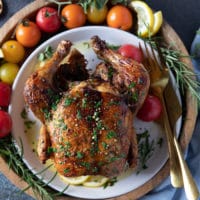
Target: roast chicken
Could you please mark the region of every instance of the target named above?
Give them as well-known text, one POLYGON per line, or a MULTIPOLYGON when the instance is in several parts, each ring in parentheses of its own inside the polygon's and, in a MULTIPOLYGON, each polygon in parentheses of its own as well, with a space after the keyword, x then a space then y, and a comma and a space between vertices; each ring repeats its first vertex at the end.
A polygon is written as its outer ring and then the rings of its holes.
POLYGON ((133 126, 133 120, 136 113, 142 104, 145 98, 149 88, 149 76, 143 65, 129 58, 125 58, 107 47, 105 41, 101 40, 97 35, 91 38, 90 44, 96 54, 102 61, 96 68, 96 70, 90 75, 86 69, 87 62, 82 54, 78 50, 73 47, 71 41, 61 41, 56 51, 51 59, 42 68, 36 69, 26 81, 24 91, 24 98, 26 103, 35 115, 43 124, 40 133, 37 152, 40 159, 44 164, 47 159, 52 159, 58 172, 67 177, 74 177, 84 175, 101 175, 109 177, 117 176, 124 171, 127 166, 134 168, 137 166, 137 141, 133 126))

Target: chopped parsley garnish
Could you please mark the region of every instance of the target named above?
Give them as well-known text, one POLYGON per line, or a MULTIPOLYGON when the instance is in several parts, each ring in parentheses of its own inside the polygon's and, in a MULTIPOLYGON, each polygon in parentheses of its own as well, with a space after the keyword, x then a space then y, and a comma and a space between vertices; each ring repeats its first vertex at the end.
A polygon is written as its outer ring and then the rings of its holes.
POLYGON ((114 177, 112 178, 111 178, 105 183, 103 187, 104 189, 108 187, 108 186, 112 186, 118 181, 117 178, 118 177, 114 177))
POLYGON ((78 159, 82 159, 84 156, 84 154, 78 151, 76 154, 76 156, 78 159))
POLYGON ((39 54, 38 56, 38 60, 40 61, 44 61, 52 57, 53 55, 53 48, 51 46, 47 46, 44 51, 39 54))
POLYGON ((128 89, 131 89, 135 87, 136 85, 136 83, 135 82, 131 82, 128 87, 128 89))
POLYGON ((108 77, 110 80, 113 76, 114 72, 114 70, 112 66, 109 66, 108 69, 108 77))
POLYGON ((108 149, 109 145, 105 142, 102 142, 102 145, 104 149, 108 149))
POLYGON ((92 165, 88 162, 81 162, 80 165, 84 167, 88 170, 90 170, 91 166, 92 165))
POLYGON ((47 152, 49 154, 57 152, 57 149, 52 147, 48 147, 47 152))
POLYGON ((58 123, 57 126, 63 130, 67 130, 68 127, 67 126, 64 121, 64 119, 58 119, 58 123))
POLYGON ((112 131, 109 131, 106 136, 108 138, 106 139, 111 139, 117 136, 116 132, 112 131))
POLYGON ((86 117, 86 120, 89 122, 93 121, 92 120, 92 115, 91 117, 90 115, 86 117))
POLYGON ((139 101, 138 100, 138 93, 137 92, 133 92, 131 95, 131 99, 135 102, 139 101))
POLYGON ((64 104, 66 106, 68 106, 72 104, 75 100, 74 98, 66 97, 64 104))
POLYGON ((44 114, 45 119, 48 120, 51 118, 51 114, 49 110, 46 108, 44 108, 41 110, 44 114))
POLYGON ((84 98, 82 100, 82 105, 81 106, 82 108, 86 108, 87 106, 87 100, 88 99, 84 98))
POLYGON ((118 105, 120 104, 120 101, 116 101, 112 100, 108 103, 109 106, 118 105))
POLYGON ((77 114, 76 115, 77 119, 81 119, 82 118, 81 111, 79 110, 77 110, 77 114))
POLYGON ((21 113, 21 117, 24 119, 27 119, 27 113, 25 109, 26 108, 24 108, 21 113))
POLYGON ((27 129, 31 129, 32 127, 35 123, 35 121, 27 120, 26 121, 25 119, 24 124, 27 129))
POLYGON ((106 46, 110 49, 116 51, 118 50, 120 46, 119 45, 115 45, 107 43, 106 42, 106 46))
POLYGON ((71 171, 69 170, 71 169, 68 168, 64 169, 64 171, 65 175, 67 173, 71 171))
POLYGON ((99 102, 95 102, 94 108, 99 108, 101 106, 102 102, 103 101, 97 101, 99 102))
POLYGON ((24 108, 21 113, 21 116, 24 121, 25 131, 25 132, 29 131, 27 130, 32 128, 32 126, 37 122, 28 119, 28 117, 26 109, 24 108))

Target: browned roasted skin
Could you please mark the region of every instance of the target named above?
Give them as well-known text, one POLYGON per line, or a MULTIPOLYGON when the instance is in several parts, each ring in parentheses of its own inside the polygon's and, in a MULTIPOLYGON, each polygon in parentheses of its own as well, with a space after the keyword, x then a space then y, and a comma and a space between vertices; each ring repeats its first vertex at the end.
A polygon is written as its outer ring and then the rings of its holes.
POLYGON ((93 86, 92 80, 89 80, 74 87, 67 93, 63 97, 56 110, 53 114, 52 120, 47 123, 47 129, 49 130, 54 156, 55 165, 59 173, 65 176, 75 176, 97 174, 111 177, 119 174, 123 172, 129 158, 129 152, 133 158, 134 156, 135 163, 131 163, 134 168, 136 164, 137 152, 137 143, 133 143, 136 147, 134 153, 130 147, 132 142, 136 142, 134 139, 132 122, 133 120, 133 116, 130 110, 121 97, 107 92, 100 92, 95 89, 96 82, 93 86))
MULTIPOLYGON (((124 95, 122 86, 130 87, 131 81, 135 80, 141 71, 135 69, 136 73, 135 79, 126 75, 127 83, 115 84, 101 78, 102 76, 101 71, 98 72, 99 78, 92 78, 88 79, 87 74, 85 74, 85 81, 81 81, 78 77, 72 77, 79 72, 70 68, 77 66, 77 61, 73 60, 77 58, 77 51, 69 51, 71 43, 68 48, 65 48, 65 52, 62 56, 58 56, 59 52, 59 47, 51 60, 42 68, 35 71, 26 82, 24 93, 25 100, 36 116, 41 120, 44 125, 40 135, 38 150, 39 157, 43 163, 50 157, 54 160, 55 166, 60 174, 71 177, 72 176, 99 174, 110 177, 115 176, 120 174, 128 164, 134 168, 137 163, 137 146, 136 135, 133 128, 133 121, 134 113, 130 110, 129 106, 124 99, 124 95), (55 89, 55 77, 59 78, 60 69, 70 81, 74 80, 68 86, 67 91, 60 93, 55 89), (68 55, 64 62, 60 63, 66 55, 68 55), (71 70, 62 71, 69 68, 71 70), (66 76, 70 74, 70 78, 66 76), (76 55, 71 57, 69 55, 76 55)), ((126 73, 116 65, 112 64, 113 68, 116 69, 115 75, 122 75, 121 80, 129 71, 134 75, 128 64, 124 66, 126 73)), ((140 87, 145 93, 144 85, 138 83, 137 89, 140 87)), ((81 56, 78 65, 84 62, 83 66, 85 66, 85 61, 81 56)), ((102 64, 101 67, 106 67, 107 65, 102 64)), ((133 87, 129 89, 133 92, 133 87)), ((112 51, 111 56, 114 56, 112 51)))
POLYGON ((45 123, 45 118, 48 112, 50 106, 52 102, 55 95, 53 84, 53 79, 56 72, 58 70, 59 64, 69 52, 72 44, 70 41, 62 41, 58 46, 56 51, 53 55, 53 56, 43 67, 38 69, 30 76, 26 82, 24 90, 24 97, 25 101, 33 112, 41 121, 41 122, 45 123))
MULTIPOLYGON (((107 47, 105 41, 101 40, 98 36, 95 36, 91 38, 91 45, 98 57, 106 61, 109 64, 106 66, 112 66, 114 70, 112 76, 112 84, 118 89, 120 93, 124 93, 122 94, 127 97, 127 103, 133 112, 136 113, 139 108, 140 108, 144 101, 148 92, 150 83, 149 75, 148 73, 142 64, 140 64, 132 59, 128 58, 126 58, 118 53, 112 50, 107 47)), ((102 67, 103 75, 104 80, 105 78, 105 69, 106 65, 103 65, 102 67)), ((98 70, 98 75, 100 74, 98 70)))

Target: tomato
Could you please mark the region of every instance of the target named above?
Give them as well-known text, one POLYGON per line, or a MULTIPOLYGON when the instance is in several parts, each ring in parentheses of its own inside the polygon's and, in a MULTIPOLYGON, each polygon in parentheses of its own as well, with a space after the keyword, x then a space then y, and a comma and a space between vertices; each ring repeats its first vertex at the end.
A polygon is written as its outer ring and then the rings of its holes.
POLYGON ((87 11, 87 18, 90 23, 95 24, 100 24, 104 22, 106 18, 108 10, 107 6, 105 4, 102 8, 98 9, 95 4, 91 4, 87 11))
POLYGON ((1 65, 0 70, 0 79, 4 82, 10 84, 12 84, 19 70, 19 66, 17 64, 11 63, 3 63, 5 64, 1 65))
POLYGON ((3 43, 2 48, 4 56, 4 59, 8 62, 14 63, 18 63, 23 60, 25 53, 24 47, 17 41, 15 40, 10 40, 3 43))
POLYGON ((122 55, 126 57, 131 58, 135 60, 140 63, 142 63, 143 59, 143 55, 140 49, 137 47, 133 45, 129 44, 124 44, 126 45, 122 45, 118 50, 118 52, 122 55))
POLYGON ((24 20, 17 26, 16 31, 16 37, 17 41, 23 45, 25 47, 32 47, 36 46, 39 42, 41 38, 41 33, 39 27, 33 22, 28 20, 24 20))
POLYGON ((86 21, 86 16, 83 9, 80 5, 76 4, 71 4, 67 5, 63 8, 61 12, 62 20, 64 24, 64 26, 70 29, 73 28, 79 27, 84 25, 86 21))
POLYGON ((0 138, 2 138, 6 136, 10 133, 12 126, 12 121, 10 116, 7 112, 0 110, 0 138))
POLYGON ((11 93, 11 89, 9 85, 5 83, 1 82, 0 83, 0 106, 8 106, 10 102, 11 93))
POLYGON ((143 105, 140 109, 137 114, 137 117, 142 120, 147 122, 156 120, 161 116, 162 110, 162 105, 160 100, 157 96, 148 94, 146 98, 143 105))
POLYGON ((133 25, 133 18, 131 12, 127 7, 120 5, 115 5, 108 11, 107 18, 107 22, 108 26, 115 28, 118 28, 124 30, 129 30, 133 25))
POLYGON ((55 8, 47 7, 42 7, 38 12, 36 16, 36 22, 39 28, 43 31, 49 33, 53 33, 58 31, 61 26, 61 21, 58 15, 58 13, 56 9, 55 8))

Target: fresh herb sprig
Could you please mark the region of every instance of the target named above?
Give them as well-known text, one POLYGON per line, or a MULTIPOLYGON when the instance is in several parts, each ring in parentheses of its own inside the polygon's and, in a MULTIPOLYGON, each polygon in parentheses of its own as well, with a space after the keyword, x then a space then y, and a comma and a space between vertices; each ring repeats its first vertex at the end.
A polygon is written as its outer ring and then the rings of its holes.
POLYGON ((188 55, 184 55, 181 51, 175 49, 175 44, 173 44, 166 46, 167 45, 162 43, 164 43, 161 38, 148 38, 147 42, 149 42, 155 49, 159 48, 166 66, 170 69, 171 69, 175 76, 176 81, 177 85, 184 96, 186 90, 189 90, 192 96, 197 99, 198 105, 200 105, 200 83, 196 78, 198 74, 197 74, 190 68, 187 65, 183 60, 184 59, 188 58, 188 59, 192 58, 188 55), (159 44, 159 47, 155 44, 159 44))
POLYGON ((155 147, 155 142, 154 140, 150 140, 150 135, 148 131, 147 130, 140 134, 137 134, 138 147, 139 159, 139 164, 138 168, 137 173, 139 173, 143 170, 147 168, 148 168, 147 163, 147 162, 151 157, 153 154, 155 147))
MULTIPOLYGON (((25 165, 22 159, 23 155, 23 146, 21 142, 21 153, 19 154, 14 142, 11 136, 7 136, 9 137, 3 138, 0 141, 0 156, 5 159, 5 160, 8 164, 9 168, 10 168, 20 177, 27 182, 28 186, 20 192, 24 192, 27 191, 31 187, 33 191, 36 198, 44 200, 53 200, 55 196, 63 194, 62 192, 56 194, 47 187, 46 187, 49 183, 53 181, 57 173, 54 174, 51 179, 48 183, 44 183, 43 180, 39 179, 36 175, 42 174, 44 172, 52 166, 50 165, 45 168, 45 169, 40 172, 36 173, 38 174, 33 174, 25 165)), ((64 189, 66 190, 68 186, 64 189)))

